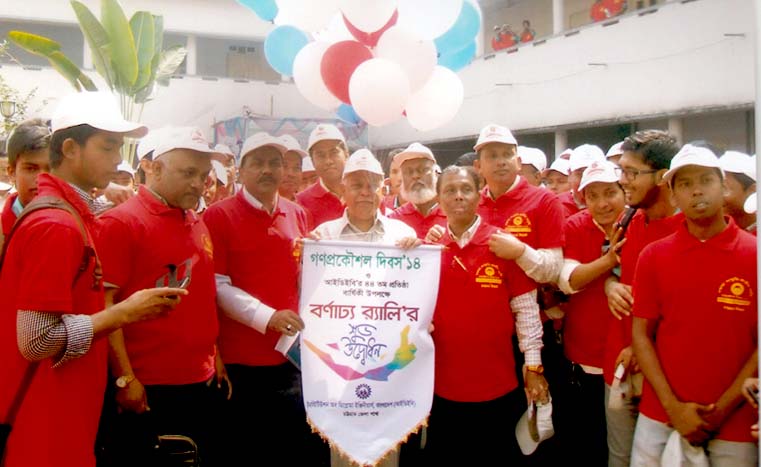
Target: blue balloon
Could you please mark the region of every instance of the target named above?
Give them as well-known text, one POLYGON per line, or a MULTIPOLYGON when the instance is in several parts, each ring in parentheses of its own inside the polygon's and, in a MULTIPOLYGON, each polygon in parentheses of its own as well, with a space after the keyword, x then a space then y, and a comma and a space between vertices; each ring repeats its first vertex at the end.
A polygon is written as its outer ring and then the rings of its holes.
POLYGON ((355 125, 361 122, 362 120, 358 115, 352 106, 344 103, 342 103, 338 108, 336 112, 337 116, 343 121, 355 125))
POLYGON ((267 36, 264 43, 264 50, 267 61, 274 70, 283 75, 292 76, 293 72, 293 64, 296 56, 301 49, 309 43, 309 38, 306 33, 292 26, 287 25, 283 25, 272 30, 267 36))
POLYGON ((269 21, 273 21, 277 15, 279 10, 275 1, 276 0, 238 0, 238 3, 254 11, 262 20, 269 21))
POLYGON ((470 63, 474 57, 476 52, 476 43, 475 40, 461 49, 447 54, 443 54, 438 57, 438 65, 448 68, 453 71, 459 71, 470 63))
POLYGON ((460 14, 454 25, 446 32, 434 40, 437 49, 440 54, 448 54, 462 49, 475 39, 480 29, 481 19, 477 9, 469 1, 464 1, 460 14))

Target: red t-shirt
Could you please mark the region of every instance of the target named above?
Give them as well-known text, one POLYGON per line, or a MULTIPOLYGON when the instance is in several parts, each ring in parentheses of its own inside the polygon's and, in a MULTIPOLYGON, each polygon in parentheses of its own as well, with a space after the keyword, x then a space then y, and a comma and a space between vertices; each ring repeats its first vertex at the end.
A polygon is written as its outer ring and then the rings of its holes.
MULTIPOLYGON (((605 345, 609 322, 613 318, 608 308, 604 285, 607 275, 603 275, 593 281, 580 291, 570 296, 569 300, 563 307, 565 312, 564 325, 564 347, 566 358, 577 363, 602 368, 605 345)), ((568 219, 565 228, 566 244, 564 248, 564 257, 585 264, 598 259, 602 254, 602 247, 606 238, 604 233, 595 223, 590 213, 585 210, 568 219)))
POLYGON ((120 302, 141 289, 170 285, 171 272, 168 265, 176 265, 175 277, 180 281, 190 273, 191 278, 187 294, 173 311, 161 318, 131 324, 123 328, 126 347, 135 375, 145 385, 173 385, 199 383, 208 379, 215 373, 214 358, 218 327, 216 308, 216 289, 213 265, 213 248, 206 226, 192 210, 185 211, 167 206, 142 185, 136 196, 100 216, 102 225, 101 246, 105 282, 117 286, 116 300, 120 302))
MULTIPOLYGON (((727 388, 731 386, 740 370, 757 349, 757 283, 756 238, 739 229, 731 218, 727 218, 729 225, 723 232, 703 242, 691 235, 684 224, 673 234, 650 245, 643 251, 636 269, 634 288, 635 303, 633 313, 637 317, 658 322, 655 349, 666 379, 679 400, 707 404, 715 403, 727 388)), ((758 420, 758 413, 744 402, 720 427, 717 439, 751 443, 750 426, 758 420)), ((665 423, 670 420, 651 386, 645 381, 640 407, 641 414, 665 423)))
MULTIPOLYGON (((0 352, 3 356, 0 372, 0 413, 5 415, 18 388, 23 374, 29 363, 19 352, 16 336, 16 317, 18 309, 60 314, 78 314, 91 315, 104 309, 102 282, 94 283, 95 260, 91 256, 86 269, 77 276, 84 257, 84 241, 76 220, 67 212, 59 209, 45 209, 33 213, 25 218, 11 240, 0 276, 0 352)), ((107 378, 107 341, 103 337, 93 340, 88 352, 53 369, 51 359, 41 360, 14 424, 5 452, 5 467, 86 467, 95 465, 94 446, 107 378)), ((95 219, 77 193, 64 181, 48 174, 40 174, 38 178, 38 192, 40 196, 50 195, 63 199, 77 210, 90 234, 90 245, 94 245, 92 235, 96 235, 95 219)))
POLYGON ((575 200, 571 191, 567 191, 557 195, 558 199, 563 207, 564 214, 566 219, 583 210, 577 205, 575 200))
POLYGON ((12 227, 15 222, 17 217, 13 210, 13 205, 16 200, 18 196, 18 193, 13 193, 6 198, 3 208, 1 213, 0 211, 0 227, 2 227, 2 233, 4 237, 8 235, 12 227))
MULTIPOLYGON (((629 285, 633 285, 635 270, 639 256, 646 246, 673 233, 684 219, 684 215, 680 213, 666 218, 647 221, 643 210, 639 210, 632 219, 626 233, 626 244, 622 247, 621 256, 621 275, 620 282, 629 285)), ((615 371, 615 363, 618 356, 623 349, 631 345, 632 319, 630 315, 620 320, 614 318, 609 321, 609 329, 605 348, 604 371, 606 384, 612 384, 615 371)))
POLYGON ((595 22, 602 21, 608 18, 608 12, 604 3, 601 2, 593 4, 590 10, 590 15, 591 19, 595 22))
POLYGON ((384 212, 390 213, 401 207, 398 205, 399 201, 398 195, 385 195, 381 203, 381 208, 387 210, 384 212))
POLYGON ((554 193, 528 184, 525 179, 521 178, 519 184, 513 189, 503 194, 496 200, 492 200, 487 187, 481 193, 481 200, 478 207, 478 213, 483 221, 511 233, 520 240, 535 249, 562 247, 564 243, 563 226, 565 221, 562 208, 554 193))
POLYGON ((446 216, 437 204, 425 217, 420 213, 411 202, 407 202, 401 207, 387 216, 392 219, 397 219, 402 221, 414 229, 419 239, 424 239, 430 228, 434 225, 447 226, 447 221, 446 216))
POLYGON ((325 222, 336 219, 342 216, 344 211, 345 206, 337 196, 326 189, 319 180, 312 185, 296 195, 296 202, 305 209, 310 216, 310 221, 309 228, 310 230, 320 225, 325 222))
MULTIPOLYGON (((272 216, 265 211, 254 207, 246 200, 242 190, 235 196, 216 203, 208 208, 204 214, 204 221, 207 225, 215 248, 215 272, 231 277, 232 285, 243 290, 276 310, 290 309, 297 312, 299 275, 297 258, 294 257, 294 240, 308 232, 306 212, 299 206, 281 197, 272 216)), ((220 350, 225 362, 256 366, 281 364, 286 360, 274 347, 281 334, 269 330, 263 334, 228 317, 220 309, 220 350)))
POLYGON ((530 292, 537 287, 514 262, 500 259, 489 250, 488 239, 498 228, 481 222, 470 242, 463 249, 445 233, 439 243, 445 245, 442 255, 440 282, 437 303, 433 318, 434 330, 432 334, 435 345, 435 394, 452 401, 472 402, 490 401, 515 389, 517 384, 511 339, 514 332, 514 317, 509 304, 511 298, 530 292))

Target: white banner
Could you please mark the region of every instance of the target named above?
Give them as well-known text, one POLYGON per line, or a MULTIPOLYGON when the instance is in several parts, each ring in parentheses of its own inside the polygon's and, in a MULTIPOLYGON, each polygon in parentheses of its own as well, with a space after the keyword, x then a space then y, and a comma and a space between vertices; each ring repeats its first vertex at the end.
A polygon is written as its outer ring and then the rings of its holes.
POLYGON ((433 394, 434 358, 433 342, 428 330, 436 302, 439 283, 440 247, 424 246, 408 250, 362 242, 304 241, 300 312, 306 326, 301 335, 301 363, 304 400, 309 421, 330 443, 360 465, 373 465, 427 421, 433 394))

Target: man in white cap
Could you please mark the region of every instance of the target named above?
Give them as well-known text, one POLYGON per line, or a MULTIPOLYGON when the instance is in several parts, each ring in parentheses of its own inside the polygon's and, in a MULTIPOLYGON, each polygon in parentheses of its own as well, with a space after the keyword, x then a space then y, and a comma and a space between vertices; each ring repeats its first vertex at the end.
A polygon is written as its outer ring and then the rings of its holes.
POLYGON ((624 242, 616 222, 625 208, 625 195, 618 181, 615 164, 607 161, 596 161, 584 170, 579 188, 587 203, 588 208, 568 218, 565 225, 564 265, 558 281, 561 289, 570 296, 562 308, 565 313, 563 328, 563 350, 572 372, 565 390, 570 404, 557 410, 564 410, 565 417, 558 417, 558 429, 566 432, 566 454, 571 458, 584 458, 592 465, 606 465, 608 458, 605 413, 605 385, 602 368, 609 321, 613 319, 608 308, 604 288, 605 280, 619 263, 618 252, 624 242))
POLYGON ((638 210, 629 223, 626 233, 626 244, 622 247, 620 255, 620 275, 613 274, 606 280, 605 291, 608 298, 608 306, 615 319, 610 321, 603 365, 603 372, 606 384, 606 415, 610 466, 628 466, 638 409, 638 394, 631 392, 625 399, 611 402, 611 389, 615 379, 639 378, 638 366, 631 347, 631 309, 634 299, 631 289, 634 282, 634 274, 641 253, 647 245, 674 232, 682 221, 683 217, 670 202, 670 190, 663 177, 679 148, 674 137, 661 130, 642 130, 626 138, 622 147, 624 153, 619 161, 619 182, 624 190, 627 206, 638 210), (616 371, 621 365, 624 370, 623 375, 616 371))
POLYGON ((409 201, 388 216, 389 218, 401 220, 414 229, 418 238, 423 239, 433 225, 446 226, 446 217, 438 205, 436 189, 437 175, 434 170, 436 160, 431 150, 427 147, 419 143, 413 143, 394 157, 401 168, 402 181, 401 188, 402 197, 409 201))
POLYGON ((279 137, 282 144, 287 150, 283 156, 283 175, 279 190, 280 195, 291 201, 296 202, 296 195, 300 190, 302 182, 302 168, 304 160, 308 159, 309 155, 301 149, 300 145, 296 138, 290 135, 283 135, 279 137))
POLYGON ((219 346, 235 391, 225 411, 227 421, 222 430, 228 443, 225 455, 229 465, 237 464, 250 453, 251 432, 238 428, 253 420, 261 420, 267 429, 259 430, 255 440, 260 449, 256 456, 256 462, 266 466, 282 463, 284 451, 293 465, 309 465, 312 444, 306 444, 311 435, 307 423, 300 391, 298 370, 274 348, 281 335, 292 336, 303 329, 303 322, 298 314, 299 265, 293 251, 294 241, 308 232, 307 215, 303 208, 278 194, 284 170, 283 154, 288 150, 282 139, 260 132, 249 137, 242 146, 239 176, 243 187, 235 196, 210 206, 203 215, 215 248, 214 255, 220 328, 219 346))
POLYGON ((297 194, 297 201, 311 216, 311 226, 318 226, 323 223, 340 217, 344 210, 342 178, 346 161, 349 155, 344 136, 336 126, 328 124, 318 124, 310 135, 307 148, 317 173, 319 180, 303 191, 297 194))
POLYGON ((623 154, 622 146, 624 141, 621 141, 616 143, 611 146, 606 154, 606 159, 614 164, 618 164, 619 160, 623 154))
POLYGON ((547 189, 557 195, 564 193, 570 190, 570 185, 568 181, 568 177, 570 170, 570 165, 568 159, 557 158, 544 173, 544 177, 543 182, 547 189))
POLYGON ((658 465, 669 435, 675 430, 690 444, 704 447, 711 465, 758 466, 758 448, 748 428, 758 420, 758 411, 743 401, 742 388, 744 380, 757 374, 758 358, 757 249, 755 237, 739 228, 723 211, 725 185, 719 161, 709 149, 686 144, 674 157, 664 178, 671 188, 671 199, 684 215, 684 220, 674 234, 650 244, 641 254, 634 277, 633 336, 634 353, 646 379, 640 406, 631 458, 631 466, 658 465))
POLYGON ((745 203, 756 191, 756 166, 750 155, 734 151, 726 151, 719 160, 721 167, 725 173, 725 182, 726 188, 724 208, 726 214, 730 215, 740 228, 756 234, 756 218, 755 213, 748 213, 745 209, 745 203))
POLYGON ((220 398, 217 390, 227 378, 217 347, 218 323, 215 302, 216 293, 212 242, 208 230, 195 211, 211 168, 211 149, 198 128, 176 127, 162 133, 154 151, 149 182, 141 187, 135 197, 101 216, 101 247, 107 303, 119 303, 132 292, 149 286, 180 285, 190 292, 174 312, 152 323, 137 323, 113 333, 109 338, 116 406, 111 414, 115 418, 103 428, 119 433, 114 448, 126 465, 136 465, 151 446, 150 442, 139 444, 153 433, 186 435, 194 440, 204 461, 214 465, 219 455, 218 431, 219 421, 215 404, 220 398))
POLYGON ((569 174, 568 178, 570 190, 559 195, 558 198, 561 202, 565 211, 566 218, 586 208, 582 195, 579 190, 579 186, 583 172, 586 168, 594 162, 601 162, 605 160, 605 156, 601 149, 597 146, 589 144, 583 144, 574 149, 569 160, 569 174))
POLYGON ((521 176, 530 184, 537 187, 541 186, 542 180, 542 173, 547 167, 547 157, 541 149, 523 146, 518 146, 517 152, 522 164, 521 169, 521 176))
POLYGON ((0 276, 0 318, 0 347, 4 362, 0 369, 0 410, 6 415, 15 396, 24 392, 4 453, 4 466, 91 467, 95 465, 95 439, 105 391, 107 368, 107 347, 105 337, 112 331, 128 324, 165 315, 187 292, 176 288, 154 288, 138 291, 117 305, 105 307, 100 264, 95 250, 94 235, 97 230, 90 194, 93 189, 106 187, 116 171, 124 138, 142 136, 147 128, 123 119, 111 93, 83 92, 63 97, 53 115, 50 148, 51 173, 37 175, 37 201, 32 200, 7 241, 7 249, 0 276), (31 211, 35 203, 41 203, 42 209, 31 211), (23 389, 25 379, 29 390, 23 389))

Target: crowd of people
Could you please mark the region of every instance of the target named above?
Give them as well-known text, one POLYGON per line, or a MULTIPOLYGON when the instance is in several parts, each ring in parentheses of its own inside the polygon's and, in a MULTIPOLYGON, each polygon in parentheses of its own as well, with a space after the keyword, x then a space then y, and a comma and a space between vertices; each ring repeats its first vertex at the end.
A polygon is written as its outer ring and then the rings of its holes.
POLYGON ((14 189, 2 208, 3 256, 0 273, 0 350, 5 356, 0 372, 0 412, 12 426, 4 455, 4 466, 104 466, 161 465, 156 447, 159 434, 186 435, 196 444, 203 466, 264 465, 353 465, 339 450, 330 448, 307 424, 298 369, 274 349, 277 340, 305 329, 299 313, 299 239, 342 239, 414 248, 423 243, 442 245, 440 284, 431 333, 435 346, 434 395, 427 427, 384 458, 379 465, 554 465, 569 461, 598 466, 680 465, 749 466, 758 464, 757 348, 756 157, 732 151, 721 153, 700 140, 679 146, 674 137, 660 130, 638 131, 605 151, 589 143, 562 152, 550 165, 542 150, 521 146, 508 128, 492 123, 482 128, 472 152, 441 169, 432 150, 419 142, 393 152, 388 177, 370 149, 350 151, 343 133, 333 125, 317 124, 304 148, 292 137, 257 133, 246 139, 238 157, 224 145, 212 146, 197 129, 171 126, 153 130, 124 120, 110 94, 80 93, 62 99, 50 122, 32 119, 19 125, 8 139, 8 169, 14 189), (120 151, 126 137, 137 138, 137 170, 122 162, 120 151), (479 280, 485 264, 490 268, 488 287, 479 280))
POLYGON ((526 43, 531 42, 535 39, 536 33, 532 28, 529 20, 523 20, 522 25, 523 28, 519 34, 513 31, 510 25, 506 24, 494 27, 494 36, 491 41, 492 50, 497 51, 513 47, 521 43, 526 43))

